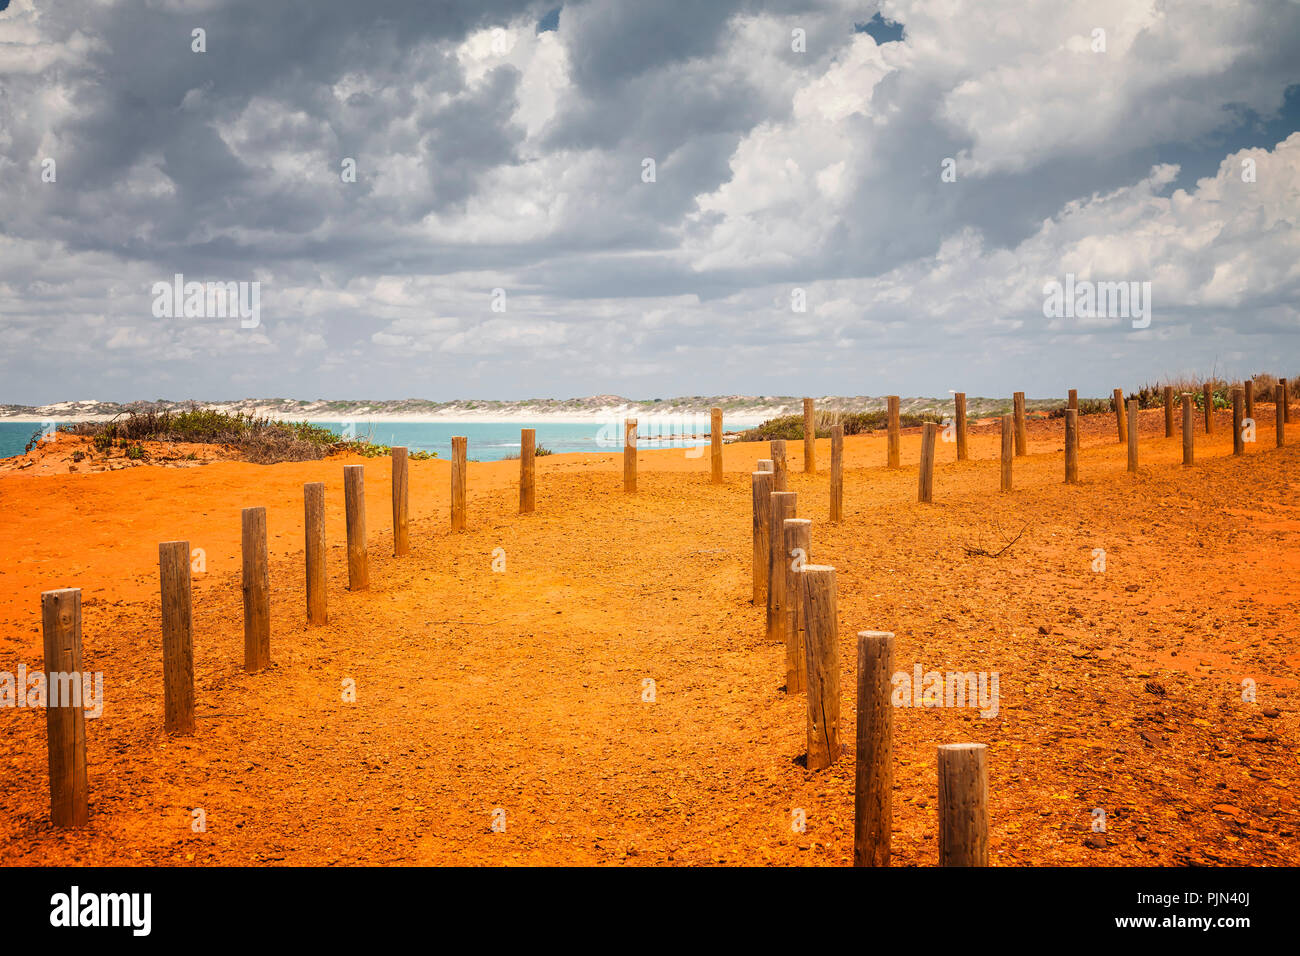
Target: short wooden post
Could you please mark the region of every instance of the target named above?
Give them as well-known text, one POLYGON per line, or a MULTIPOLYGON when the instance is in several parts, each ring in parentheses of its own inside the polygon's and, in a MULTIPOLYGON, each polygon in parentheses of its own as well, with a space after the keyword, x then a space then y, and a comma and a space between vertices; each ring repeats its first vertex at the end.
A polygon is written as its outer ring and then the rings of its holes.
POLYGON ((924 503, 932 502, 935 447, 937 427, 934 422, 927 422, 923 424, 918 484, 918 501, 924 503))
POLYGON ((989 821, 987 787, 986 744, 944 744, 938 748, 939 829, 939 862, 941 866, 987 866, 989 821))
POLYGON ((803 402, 804 428, 804 473, 812 473, 816 472, 815 459, 815 422, 814 399, 804 397, 803 402))
POLYGON ((1012 488, 1013 431, 1013 419, 1011 415, 1004 415, 1000 417, 1001 427, 1001 482, 1000 487, 1002 492, 1010 492, 1012 488))
POLYGON ((266 512, 263 506, 242 509, 241 541, 242 545, 242 586, 245 645, 245 670, 254 674, 270 665, 270 596, 266 512))
POLYGON ((1203 383, 1204 425, 1206 435, 1213 434, 1213 412, 1214 408, 1213 391, 1213 386, 1209 383, 1203 383))
POLYGON ((1013 397, 1013 408, 1015 432, 1015 452, 1017 457, 1027 455, 1027 435, 1025 392, 1014 392, 1013 397))
POLYGON ((786 577, 784 571, 784 520, 797 516, 797 493, 785 491, 773 491, 769 508, 768 559, 768 577, 766 627, 766 634, 769 641, 785 643, 784 627, 785 623, 784 611, 786 577))
POLYGON ((900 417, 900 396, 892 395, 887 397, 888 420, 887 427, 887 467, 897 469, 900 465, 900 450, 901 440, 900 417))
POLYGON ((164 678, 164 728, 167 733, 182 735, 194 734, 194 712, 190 547, 188 541, 172 541, 159 544, 163 670, 164 678))
POLYGON ((1239 456, 1244 454, 1243 416, 1244 408, 1244 398, 1243 389, 1235 386, 1232 390, 1233 414, 1233 456, 1239 456))
POLYGON ((1183 423, 1183 466, 1190 466, 1194 464, 1193 404, 1192 394, 1185 391, 1182 395, 1183 423))
POLYGON ((635 493, 637 489, 637 419, 626 419, 624 427, 624 493, 635 493))
POLYGON ((712 407, 711 412, 710 440, 711 444, 711 479, 714 484, 723 484, 723 418, 722 409, 718 407, 712 407))
POLYGON ((968 457, 967 432, 967 406, 965 393, 957 392, 954 396, 954 422, 956 431, 957 461, 965 461, 968 457))
POLYGON ((786 619, 784 632, 786 647, 786 694, 804 693, 806 686, 806 668, 802 594, 799 589, 802 581, 801 570, 809 561, 812 522, 808 519, 788 518, 783 523, 783 553, 782 558, 785 574, 785 598, 783 605, 786 610, 786 619))
POLYGON ((854 866, 886 866, 890 864, 893 778, 892 727, 893 707, 891 702, 894 634, 890 632, 864 631, 858 633, 857 671, 857 720, 856 724, 854 866))
POLYGON ((843 518, 843 452, 844 426, 841 424, 831 427, 831 467, 829 513, 829 522, 838 524, 843 518))
POLYGON ((1067 409, 1074 409, 1077 413, 1078 409, 1078 394, 1077 389, 1069 389, 1068 392, 1067 405, 1067 409))
POLYGON ((319 626, 327 623, 325 522, 325 486, 323 482, 304 483, 305 550, 306 599, 308 626, 319 626))
POLYGON ((519 514, 527 514, 535 511, 535 464, 536 430, 531 428, 523 428, 521 433, 519 514))
POLYGON ((1128 422, 1127 432, 1128 464, 1128 471, 1135 474, 1138 470, 1138 400, 1130 399, 1127 404, 1128 422))
POLYGON ((1171 438, 1174 436, 1174 391, 1172 386, 1164 386, 1163 391, 1165 426, 1165 438, 1171 438))
POLYGON ((1275 414, 1276 436, 1276 447, 1283 447, 1285 443, 1285 415, 1286 399, 1285 386, 1281 380, 1275 385, 1275 414))
POLYGON ((1253 380, 1247 379, 1243 384, 1244 390, 1245 412, 1245 417, 1253 420, 1255 416, 1255 408, 1254 385, 1253 380))
POLYGON ((770 441, 770 452, 773 472, 775 476, 773 487, 775 491, 788 491, 788 471, 786 441, 778 439, 770 441))
POLYGON ((1077 424, 1078 414, 1077 410, 1067 408, 1065 415, 1065 443, 1064 454, 1065 474, 1064 481, 1068 484, 1076 484, 1078 480, 1078 447, 1077 424))
MULTIPOLYGON (((82 666, 81 597, 79 587, 43 592, 41 596, 46 692, 46 713, 51 822, 56 828, 82 827, 88 823, 88 785, 82 666)), ((26 693, 27 687, 15 688, 16 693, 26 693)))
POLYGON ((408 528, 409 508, 408 449, 400 446, 391 448, 392 458, 392 477, 391 481, 394 543, 394 555, 400 557, 409 553, 409 535, 408 528))
POLYGON ((1278 383, 1281 387, 1281 395, 1280 404, 1282 415, 1282 419, 1285 424, 1289 424, 1289 393, 1288 382, 1286 378, 1279 378, 1278 383))
POLYGON ((774 477, 771 471, 757 471, 751 474, 752 484, 753 514, 752 518, 753 538, 753 605, 766 605, 767 598, 768 568, 770 559, 771 499, 774 477))
POLYGON ((1113 390, 1112 402, 1116 417, 1118 438, 1118 442, 1122 444, 1127 444, 1127 426, 1124 397, 1121 389, 1117 388, 1113 390))
POLYGON ((364 485, 364 465, 348 465, 344 469, 345 511, 349 585, 351 591, 365 590, 369 588, 368 567, 367 534, 364 485))
POLYGON ((467 436, 452 436, 451 505, 451 531, 461 531, 465 529, 466 523, 467 454, 467 436))
POLYGON ((805 565, 800 573, 803 577, 800 585, 805 625, 807 696, 807 770, 818 771, 830 766, 841 755, 838 734, 840 698, 840 673, 838 648, 836 570, 831 566, 805 565))

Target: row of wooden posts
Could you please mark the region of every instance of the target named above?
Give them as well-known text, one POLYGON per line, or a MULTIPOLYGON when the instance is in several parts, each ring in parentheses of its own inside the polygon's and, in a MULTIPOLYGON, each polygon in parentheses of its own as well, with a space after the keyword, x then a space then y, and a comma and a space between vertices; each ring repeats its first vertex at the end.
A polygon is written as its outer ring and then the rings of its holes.
MULTIPOLYGON (((806 757, 808 771, 819 771, 831 765, 841 753, 838 737, 840 690, 836 576, 834 567, 810 563, 812 521, 796 516, 797 495, 786 488, 785 441, 771 441, 771 459, 760 459, 751 477, 753 512, 753 604, 766 606, 766 638, 785 647, 786 694, 806 694, 806 757)), ((894 636, 891 632, 858 632, 854 865, 876 866, 889 864, 892 790, 892 687, 894 636)), ((986 745, 961 742, 938 747, 939 807, 939 861, 942 866, 982 866, 988 863, 988 817, 986 745)), ((1013 397, 1013 414, 1001 417, 1001 491, 1010 491, 1012 454, 1026 454, 1023 392, 1013 397)), ((1129 400, 1125 417, 1121 390, 1113 393, 1120 441, 1127 444, 1128 471, 1137 472, 1138 401, 1129 400)), ((1065 419, 1065 482, 1078 482, 1078 392, 1070 389, 1065 419)), ((918 498, 922 503, 932 500, 936 424, 923 424, 918 498)), ((1248 387, 1233 389, 1234 456, 1244 454, 1243 419, 1254 417, 1253 393, 1248 387)), ((832 521, 842 516, 841 426, 832 431, 832 521)), ((1193 394, 1182 393, 1184 465, 1193 465, 1193 394)), ((888 466, 898 467, 898 397, 888 397, 888 466)), ((955 393, 957 459, 966 459, 965 394, 955 393)), ((1277 446, 1282 447, 1288 412, 1284 379, 1276 387, 1277 446)), ((1173 437, 1172 387, 1165 390, 1166 437, 1173 437)), ((1205 432, 1213 432, 1212 393, 1206 385, 1205 432)), ((811 400, 805 400, 805 448, 812 430, 811 400)))

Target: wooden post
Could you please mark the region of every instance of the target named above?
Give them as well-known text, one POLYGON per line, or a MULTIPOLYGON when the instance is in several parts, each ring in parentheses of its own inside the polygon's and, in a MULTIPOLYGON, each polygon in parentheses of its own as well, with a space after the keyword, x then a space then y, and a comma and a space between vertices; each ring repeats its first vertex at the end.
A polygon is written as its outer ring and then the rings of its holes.
POLYGON ((771 497, 774 479, 773 473, 768 471, 757 471, 752 474, 753 520, 753 605, 765 605, 767 600, 768 567, 770 559, 771 497))
POLYGON ((1243 419, 1244 403, 1243 389, 1239 387, 1234 387, 1231 392, 1233 405, 1233 456, 1239 456, 1244 454, 1243 419))
POLYGON ((1255 416, 1255 407, 1254 384, 1252 379, 1246 379, 1244 385, 1245 417, 1253 420, 1255 416))
POLYGON ((831 427, 831 465, 829 519, 830 523, 840 523, 843 518, 843 450, 844 428, 842 424, 831 427))
POLYGON ((1208 435, 1213 433, 1213 386, 1209 383, 1203 383, 1204 422, 1205 432, 1208 435))
MULTIPOLYGON (((56 828, 82 827, 88 823, 88 785, 82 666, 81 591, 77 587, 43 592, 41 596, 46 694, 47 739, 51 821, 56 828)), ((15 688, 16 693, 26 693, 27 687, 15 688)))
POLYGON ((954 394, 954 421, 956 430, 957 460, 964 461, 968 459, 967 431, 967 409, 965 393, 959 392, 954 394))
POLYGON ((941 866, 987 866, 989 821, 987 791, 986 744, 949 744, 938 747, 939 833, 939 862, 941 866))
POLYGON ((1280 403, 1282 415, 1282 419, 1285 424, 1289 424, 1289 393, 1288 382, 1286 378, 1279 378, 1278 383, 1281 387, 1281 396, 1280 403))
POLYGON ((783 561, 785 576, 785 598, 783 605, 786 611, 785 634, 786 650, 786 695, 804 692, 806 687, 806 669, 803 612, 803 599, 800 589, 802 578, 800 571, 809 561, 811 530, 811 519, 787 518, 783 524, 783 561))
POLYGON ((525 428, 521 430, 520 477, 520 487, 519 514, 533 513, 535 509, 535 469, 536 429, 525 428))
POLYGON ((319 626, 327 623, 326 575, 325 564, 326 551, 325 544, 325 484, 320 482, 304 483, 306 594, 308 626, 319 626))
POLYGON ((1112 402, 1116 416, 1118 439, 1119 443, 1123 444, 1127 444, 1127 425, 1125 413, 1125 406, 1123 393, 1121 389, 1117 388, 1113 390, 1113 397, 1112 402))
POLYGON ((1013 406, 1015 433, 1015 441, 1016 457, 1027 455, 1027 434, 1025 396, 1025 392, 1014 392, 1013 397, 1013 406))
POLYGON ((242 545, 242 585, 245 645, 245 670, 254 673, 268 667, 270 662, 270 596, 266 514, 265 507, 243 508, 241 529, 242 545))
POLYGON ((1001 491, 1009 493, 1012 489, 1013 430, 1013 419, 1011 415, 1002 415, 1001 420, 1001 491))
POLYGON ((1077 410, 1067 408, 1065 415, 1065 447, 1064 452, 1065 474, 1064 481, 1068 484, 1077 484, 1078 478, 1078 447, 1077 424, 1078 414, 1077 410))
POLYGON ((711 465, 712 483, 717 484, 723 483, 723 418, 722 409, 714 406, 711 410, 711 428, 710 432, 711 448, 711 465))
POLYGON ((393 447, 391 451, 392 455, 392 477, 391 481, 394 539, 394 555, 400 557, 409 553, 409 538, 408 525, 409 509, 408 452, 406 447, 393 447))
POLYGON ((812 473, 816 472, 815 461, 815 422, 814 399, 804 397, 803 402, 804 426, 804 473, 812 473))
POLYGON ((1183 421, 1183 466, 1190 466, 1194 464, 1193 404, 1191 393, 1183 392, 1182 397, 1183 421))
POLYGON ((894 634, 890 632, 864 631, 858 633, 855 793, 854 866, 886 866, 890 864, 893 778, 892 767, 892 725, 893 707, 891 702, 894 634))
POLYGON ((775 474, 774 465, 774 461, 771 459, 758 459, 755 464, 755 471, 775 474))
POLYGON ((1067 409, 1074 409, 1077 413, 1078 409, 1078 394, 1077 389, 1068 389, 1067 409))
POLYGON ((625 439, 624 450, 624 493, 635 493, 637 489, 637 419, 625 419, 624 434, 625 439))
POLYGON ((1163 391, 1165 423, 1165 438, 1171 438, 1174 436, 1174 391, 1172 386, 1164 386, 1163 391))
POLYGON ((927 422, 923 424, 918 486, 918 502, 927 503, 932 502, 935 443, 937 428, 934 422, 927 422))
POLYGON ((830 766, 841 755, 838 733, 840 698, 840 676, 837 621, 837 597, 834 567, 818 565, 805 565, 800 573, 805 627, 807 693, 807 770, 818 771, 830 766))
POLYGON ((466 525, 467 450, 467 436, 452 436, 451 505, 451 528, 452 532, 464 530, 466 525))
POLYGON ((1275 403, 1276 447, 1283 447, 1285 443, 1285 411, 1286 401, 1285 386, 1281 380, 1275 385, 1275 403))
POLYGON ((788 491, 788 472, 786 442, 778 439, 770 441, 770 452, 773 472, 775 476, 773 487, 775 491, 788 491))
POLYGON ((344 467, 345 513, 349 583, 349 589, 355 591, 369 589, 368 567, 367 536, 364 485, 364 465, 350 465, 344 467))
POLYGON ((892 395, 887 397, 888 418, 887 435, 887 467, 897 469, 900 465, 900 449, 901 441, 900 418, 900 396, 892 395))
POLYGON ((164 678, 164 728, 167 733, 185 735, 194 734, 194 707, 190 549, 188 541, 172 541, 159 544, 163 668, 164 678))
POLYGON ((768 546, 768 577, 766 627, 766 634, 769 641, 784 643, 786 576, 784 572, 784 521, 788 518, 795 518, 797 513, 797 496, 795 492, 775 491, 770 495, 768 546))
POLYGON ((1128 456, 1128 472, 1137 473, 1138 469, 1138 400, 1130 399, 1127 404, 1128 420, 1127 434, 1128 456))

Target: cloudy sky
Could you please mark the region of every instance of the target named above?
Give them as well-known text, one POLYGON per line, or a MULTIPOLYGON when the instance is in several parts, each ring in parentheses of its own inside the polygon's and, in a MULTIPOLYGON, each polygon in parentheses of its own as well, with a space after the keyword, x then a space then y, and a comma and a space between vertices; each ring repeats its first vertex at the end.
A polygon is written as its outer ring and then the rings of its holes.
POLYGON ((566 4, 481 0, 0 0, 0 403, 169 398, 497 398, 741 394, 1062 394, 1070 386, 1095 396, 1171 374, 1300 372, 1300 4, 1287 0, 1233 3, 1126 0, 807 0, 583 0, 566 4), (1151 318, 1045 316, 1045 285, 1070 273, 1082 281, 1151 283, 1151 318), (181 273, 188 282, 258 282, 259 325, 221 316, 157 315, 154 285, 181 273))

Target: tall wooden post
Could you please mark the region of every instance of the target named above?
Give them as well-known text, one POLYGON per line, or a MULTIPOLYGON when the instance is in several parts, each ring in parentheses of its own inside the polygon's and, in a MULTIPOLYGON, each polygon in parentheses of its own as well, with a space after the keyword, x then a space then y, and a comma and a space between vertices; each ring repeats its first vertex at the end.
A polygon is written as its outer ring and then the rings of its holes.
POLYGON ((1115 388, 1113 392, 1112 402, 1116 417, 1118 440, 1119 443, 1124 444, 1127 442, 1127 426, 1123 393, 1121 389, 1115 388))
POLYGON ((1065 471, 1064 481, 1068 484, 1076 484, 1078 480, 1077 466, 1078 458, 1078 444, 1077 425, 1078 413, 1075 409, 1067 409, 1065 415, 1064 457, 1065 471))
POLYGON ((766 634, 769 641, 784 643, 786 576, 784 570, 784 520, 797 516, 797 493, 785 491, 773 491, 769 507, 767 612, 766 617, 766 634))
MULTIPOLYGON (((46 713, 51 822, 55 827, 70 828, 85 826, 88 822, 88 783, 83 692, 81 613, 81 591, 77 587, 43 592, 41 598, 46 690, 46 713)), ((16 693, 26 693, 27 688, 15 688, 16 693)))
POLYGON ((987 790, 986 744, 945 744, 938 748, 939 834, 939 862, 941 866, 987 866, 989 820, 987 790))
POLYGON ((1214 404, 1212 383, 1203 383, 1204 425, 1206 435, 1213 434, 1213 416, 1214 404))
POLYGON ((304 483, 305 553, 306 598, 307 621, 309 626, 319 626, 327 623, 325 521, 325 484, 320 482, 304 483))
POLYGON ((957 392, 954 396, 954 422, 956 431, 957 461, 965 461, 968 457, 967 432, 967 406, 965 393, 957 392))
POLYGON ((818 771, 830 766, 841 755, 838 733, 840 698, 840 673, 838 649, 837 600, 835 569, 829 566, 805 565, 800 573, 805 627, 807 693, 807 770, 818 771))
POLYGON ((1138 400, 1130 399, 1127 404, 1128 420, 1127 436, 1128 454, 1128 471, 1135 474, 1138 470, 1138 400))
POLYGON ((858 633, 855 793, 854 866, 886 866, 890 864, 893 778, 892 726, 893 708, 891 702, 894 634, 890 632, 864 631, 858 633))
POLYGON ((803 598, 799 589, 802 581, 801 570, 810 560, 811 519, 787 518, 783 524, 783 563, 785 574, 785 598, 783 606, 786 610, 785 634, 786 650, 786 694, 804 693, 806 686, 806 670, 803 610, 803 598))
POLYGON ((624 493, 635 493, 637 489, 637 419, 626 419, 624 427, 624 493))
POLYGON ((1253 380, 1247 379, 1243 384, 1244 390, 1245 412, 1245 417, 1253 420, 1255 416, 1255 409, 1254 386, 1253 380))
POLYGON ((520 484, 519 513, 524 514, 533 513, 535 509, 535 464, 536 430, 531 428, 521 429, 520 484))
POLYGON ((1281 395, 1280 404, 1282 415, 1282 419, 1285 424, 1289 424, 1289 390, 1287 378, 1279 378, 1278 383, 1281 387, 1281 395))
POLYGON ((843 424, 831 427, 831 464, 829 518, 830 523, 840 523, 843 518, 843 451, 844 429, 843 424))
POLYGON ((182 735, 194 734, 194 712, 190 547, 188 541, 172 541, 159 544, 163 670, 164 676, 164 728, 167 733, 182 735))
POLYGON ((1233 416, 1233 456, 1239 456, 1244 454, 1243 416, 1244 406, 1244 398, 1243 389, 1235 386, 1232 390, 1233 416))
POLYGON ((451 505, 451 531, 463 531, 466 525, 467 475, 467 436, 452 436, 451 505))
POLYGON ((751 474, 752 482, 753 514, 752 518, 753 540, 753 605, 765 605, 767 600, 768 567, 770 559, 771 497, 774 480, 773 472, 757 471, 751 474))
POLYGON ((408 529, 409 509, 408 448, 398 446, 391 449, 392 459, 392 477, 391 481, 394 545, 394 555, 400 557, 409 553, 409 533, 408 529))
POLYGON ((242 547, 242 586, 245 645, 245 670, 253 674, 270 665, 270 596, 266 512, 263 506, 242 509, 241 539, 242 547))
POLYGON ((711 412, 710 439, 711 443, 711 478, 713 484, 723 484, 723 415, 721 407, 712 407, 711 412))
POLYGON ((1015 432, 1015 439, 1016 457, 1027 455, 1027 436, 1025 392, 1014 392, 1013 397, 1013 408, 1015 432))
POLYGON ((1190 466, 1194 464, 1193 404, 1192 393, 1182 392, 1183 428, 1183 466, 1190 466))
POLYGON ((1283 447, 1285 443, 1285 412, 1286 400, 1285 385, 1280 380, 1275 387, 1275 413, 1276 435, 1276 447, 1283 447))
POLYGON ((1164 386, 1163 391, 1165 426, 1165 438, 1171 438, 1174 436, 1174 390, 1172 386, 1164 386))
POLYGON ((786 441, 778 439, 770 441, 770 453, 773 466, 772 470, 775 476, 773 487, 775 491, 788 491, 788 471, 786 441))
POLYGON ((366 590, 369 586, 366 514, 365 510, 364 465, 348 465, 344 469, 345 511, 349 585, 351 591, 366 590))
POLYGON ((1074 409, 1077 413, 1078 409, 1078 394, 1077 389, 1068 389, 1067 409, 1074 409))
POLYGON ((932 422, 927 422, 923 424, 918 484, 918 501, 924 503, 932 502, 935 441, 937 426, 932 422))
POLYGON ((1013 419, 1011 415, 1004 415, 1000 417, 1001 427, 1001 442, 1000 453, 1001 477, 1000 490, 1009 493, 1012 489, 1013 430, 1013 419))
POLYGON ((892 395, 887 397, 887 468, 898 468, 900 464, 900 451, 901 439, 900 416, 900 396, 892 395))
POLYGON ((804 428, 804 473, 812 473, 816 472, 815 459, 815 422, 814 399, 804 397, 803 402, 804 428))

